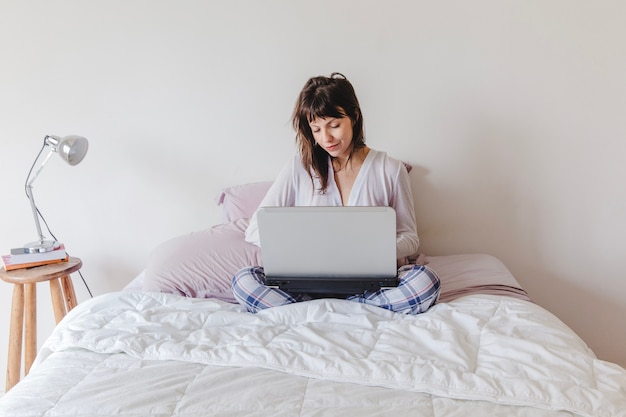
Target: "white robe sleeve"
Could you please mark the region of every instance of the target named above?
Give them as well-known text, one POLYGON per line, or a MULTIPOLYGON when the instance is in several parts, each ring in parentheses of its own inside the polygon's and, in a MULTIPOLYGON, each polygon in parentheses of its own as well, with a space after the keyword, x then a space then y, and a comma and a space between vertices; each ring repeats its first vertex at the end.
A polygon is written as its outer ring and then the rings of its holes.
POLYGON ((405 167, 401 165, 395 183, 394 192, 392 197, 391 206, 396 210, 397 238, 396 244, 397 248, 397 258, 399 259, 411 256, 416 254, 419 248, 419 238, 417 232, 414 204, 409 175, 405 167))

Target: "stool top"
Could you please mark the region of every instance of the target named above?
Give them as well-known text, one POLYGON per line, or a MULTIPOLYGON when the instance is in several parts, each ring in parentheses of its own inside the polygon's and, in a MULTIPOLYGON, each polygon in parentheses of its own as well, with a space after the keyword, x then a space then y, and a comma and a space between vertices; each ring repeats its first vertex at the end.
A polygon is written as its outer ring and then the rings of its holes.
POLYGON ((0 278, 5 281, 10 283, 19 284, 33 283, 47 281, 68 275, 79 270, 82 266, 82 262, 79 258, 71 257, 66 261, 60 262, 41 266, 7 271, 3 268, 0 269, 0 278))

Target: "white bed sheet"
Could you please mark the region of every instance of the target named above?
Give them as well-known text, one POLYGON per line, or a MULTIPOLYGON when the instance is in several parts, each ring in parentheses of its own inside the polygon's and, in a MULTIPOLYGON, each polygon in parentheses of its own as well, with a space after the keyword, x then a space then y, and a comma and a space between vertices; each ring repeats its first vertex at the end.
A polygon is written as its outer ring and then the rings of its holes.
POLYGON ((362 416, 400 415, 437 417, 462 416, 626 416, 626 371, 619 366, 598 360, 584 342, 551 313, 529 302, 506 296, 471 295, 437 305, 424 315, 407 316, 343 300, 319 300, 271 309, 253 316, 239 306, 218 301, 184 298, 176 295, 126 291, 101 296, 77 306, 60 324, 44 346, 30 375, 0 399, 0 416, 135 416, 139 415, 180 416, 220 415, 227 416, 284 416, 344 415, 358 412, 362 416))

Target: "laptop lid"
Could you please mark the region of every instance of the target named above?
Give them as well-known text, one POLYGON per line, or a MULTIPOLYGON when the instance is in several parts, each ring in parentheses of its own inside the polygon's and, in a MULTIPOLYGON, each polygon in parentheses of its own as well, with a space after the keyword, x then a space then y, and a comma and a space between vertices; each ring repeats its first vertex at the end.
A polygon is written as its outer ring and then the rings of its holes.
POLYGON ((262 259, 268 285, 275 285, 292 292, 357 294, 363 289, 375 290, 383 286, 397 286, 396 235, 396 213, 391 207, 366 207, 344 206, 335 207, 299 206, 295 207, 264 207, 259 209, 257 216, 262 259))

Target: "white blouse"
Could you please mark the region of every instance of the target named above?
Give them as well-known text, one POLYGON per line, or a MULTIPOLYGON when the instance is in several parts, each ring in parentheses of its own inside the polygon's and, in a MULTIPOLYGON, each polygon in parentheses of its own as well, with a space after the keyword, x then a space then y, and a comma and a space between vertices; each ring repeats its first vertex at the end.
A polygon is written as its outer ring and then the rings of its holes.
MULTIPOLYGON (((419 239, 417 233, 413 198, 408 173, 402 162, 390 157, 384 152, 370 149, 358 174, 349 196, 347 206, 390 206, 396 211, 397 245, 397 259, 417 254, 419 239)), ((259 206, 339 206, 343 205, 339 190, 334 180, 334 170, 329 162, 329 179, 326 193, 320 193, 320 183, 317 177, 313 181, 302 165, 300 157, 296 155, 281 171, 259 206)), ((259 246, 258 226, 255 212, 246 231, 246 241, 259 246)))

